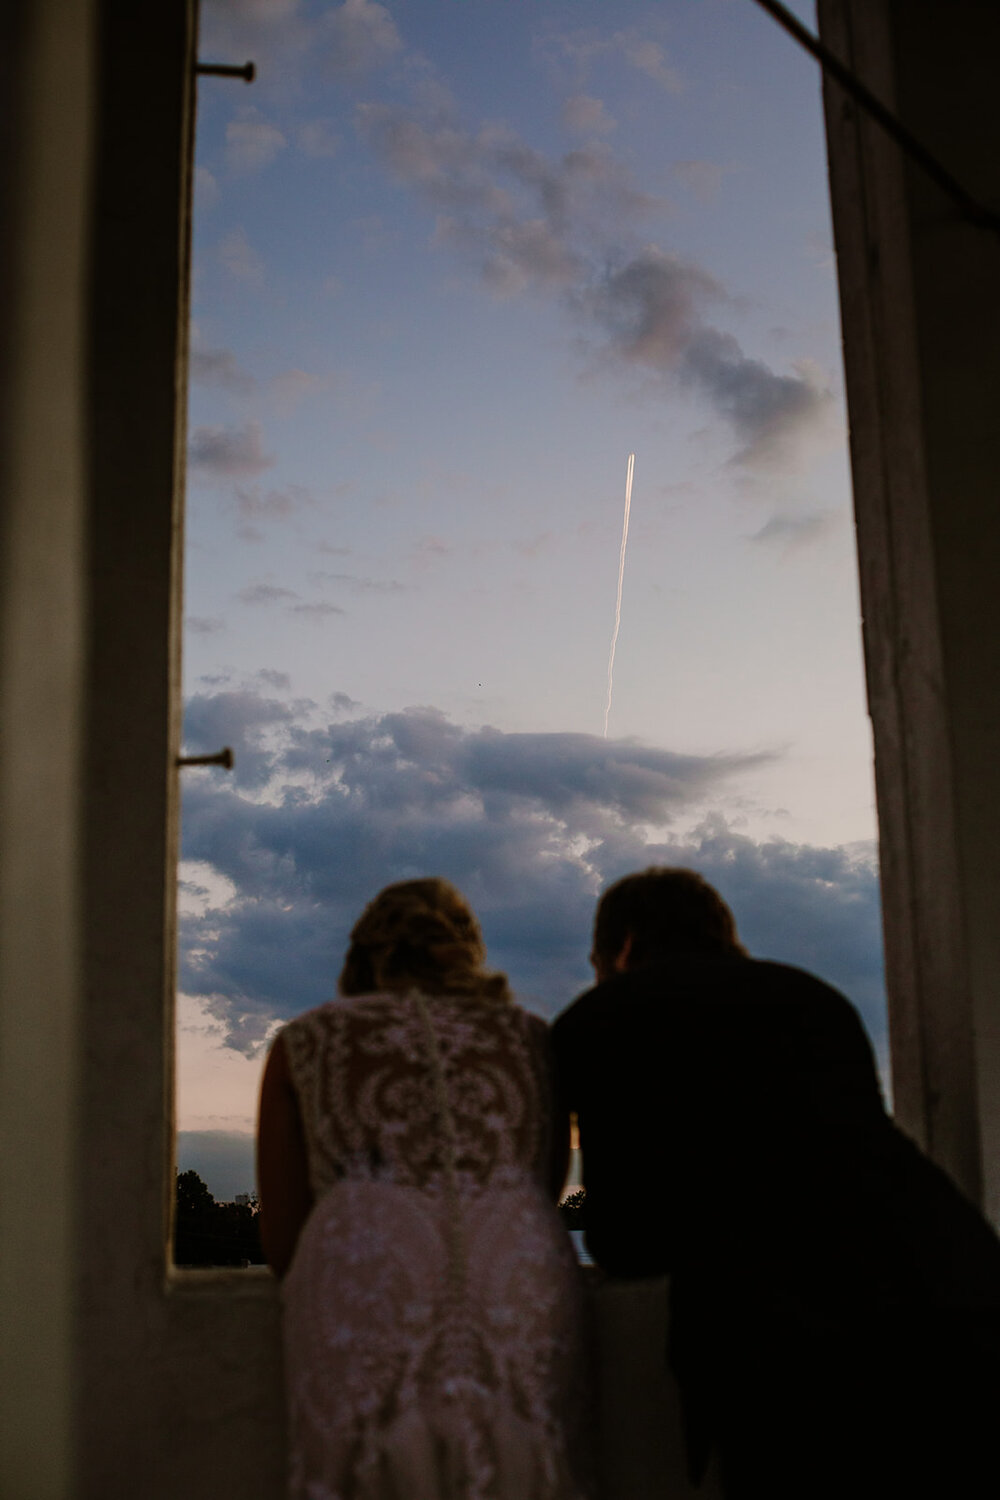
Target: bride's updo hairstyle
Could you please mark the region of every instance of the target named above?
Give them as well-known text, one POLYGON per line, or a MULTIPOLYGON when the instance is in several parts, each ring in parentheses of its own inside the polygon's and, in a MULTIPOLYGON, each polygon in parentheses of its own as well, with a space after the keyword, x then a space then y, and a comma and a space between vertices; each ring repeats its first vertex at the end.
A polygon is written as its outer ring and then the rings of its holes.
POLYGON ((396 883, 383 889, 366 907, 351 933, 351 941, 339 980, 339 992, 346 997, 389 991, 416 989, 431 995, 443 993, 463 994, 500 1002, 512 999, 505 974, 485 971, 486 950, 478 921, 460 893, 447 881, 434 877, 396 883))

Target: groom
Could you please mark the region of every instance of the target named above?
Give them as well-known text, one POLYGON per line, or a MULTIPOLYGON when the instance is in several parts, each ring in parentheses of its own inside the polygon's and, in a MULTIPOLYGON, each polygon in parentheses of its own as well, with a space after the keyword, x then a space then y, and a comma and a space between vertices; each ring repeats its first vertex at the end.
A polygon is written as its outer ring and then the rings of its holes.
POLYGON ((870 1045, 854 1008, 842 995, 806 972, 747 956, 723 898, 694 871, 656 868, 619 880, 598 903, 591 960, 599 982, 557 1019, 552 1038, 564 1106, 578 1115, 586 1189, 587 1245, 596 1262, 615 1278, 670 1276, 668 1359, 680 1385, 691 1478, 697 1483, 715 1454, 724 1494, 736 1500, 884 1500, 888 1497, 968 1497, 1000 1493, 1000 1468, 993 1436, 1000 1399, 1000 1245, 987 1224, 944 1175, 897 1130, 884 1108, 870 1045))

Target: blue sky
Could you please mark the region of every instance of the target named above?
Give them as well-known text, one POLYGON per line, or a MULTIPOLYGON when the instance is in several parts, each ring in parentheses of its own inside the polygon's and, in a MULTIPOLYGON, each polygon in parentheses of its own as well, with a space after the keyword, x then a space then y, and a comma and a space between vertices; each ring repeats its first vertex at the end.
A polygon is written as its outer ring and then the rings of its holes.
POLYGON ((608 878, 653 861, 694 863, 723 888, 752 950, 813 968, 853 997, 885 1051, 869 736, 865 711, 836 303, 817 70, 750 0, 401 0, 397 3, 235 0, 203 6, 201 57, 258 64, 257 83, 199 82, 186 579, 186 743, 192 751, 235 745, 237 771, 185 773, 180 1102, 182 1142, 250 1128, 262 1044, 278 1020, 331 994, 350 921, 381 883, 413 873, 444 873, 465 889, 481 914, 491 955, 535 1008, 555 1014, 585 982, 592 901, 608 878), (636 472, 609 738, 602 733, 628 453, 636 472))

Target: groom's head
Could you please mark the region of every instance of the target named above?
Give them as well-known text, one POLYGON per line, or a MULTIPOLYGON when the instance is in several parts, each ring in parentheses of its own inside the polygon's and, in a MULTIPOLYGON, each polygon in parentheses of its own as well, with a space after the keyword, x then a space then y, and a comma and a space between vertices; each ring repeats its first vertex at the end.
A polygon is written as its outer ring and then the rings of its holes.
POLYGON ((696 872, 681 868, 654 867, 619 880, 602 895, 596 911, 591 959, 598 981, 611 977, 614 973, 662 961, 683 953, 744 954, 732 913, 717 891, 696 872))

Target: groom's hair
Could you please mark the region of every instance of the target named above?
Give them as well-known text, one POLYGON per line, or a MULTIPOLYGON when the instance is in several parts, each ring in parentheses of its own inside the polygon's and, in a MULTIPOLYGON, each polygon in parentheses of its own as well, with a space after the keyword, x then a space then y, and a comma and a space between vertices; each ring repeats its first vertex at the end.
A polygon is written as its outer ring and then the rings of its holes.
POLYGON ((630 936, 632 941, 628 959, 628 967, 656 962, 684 952, 744 954, 733 914, 718 892, 699 873, 685 868, 653 867, 623 878, 609 888, 600 899, 595 916, 592 958, 610 969, 630 936))

